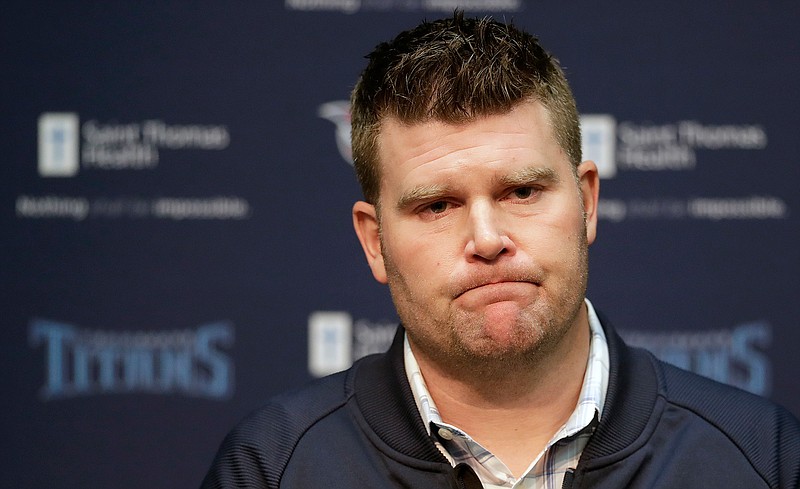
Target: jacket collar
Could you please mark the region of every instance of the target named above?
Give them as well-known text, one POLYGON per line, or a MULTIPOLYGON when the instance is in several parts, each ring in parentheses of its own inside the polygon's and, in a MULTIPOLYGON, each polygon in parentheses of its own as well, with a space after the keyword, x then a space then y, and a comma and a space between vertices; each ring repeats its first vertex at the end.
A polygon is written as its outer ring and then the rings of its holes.
MULTIPOLYGON (((390 348, 385 354, 368 357, 357 364, 353 376, 355 399, 365 420, 378 437, 395 450, 412 457, 432 462, 447 462, 430 438, 416 406, 406 375, 403 358, 404 329, 400 325, 390 348)), ((652 364, 644 352, 627 347, 603 314, 598 313, 608 342, 610 365, 608 389, 603 414, 594 434, 584 450, 581 460, 582 465, 592 459, 613 454, 632 444, 644 430, 654 409, 659 390, 657 377, 652 364), (635 382, 631 377, 636 372, 635 382)))
POLYGON ((432 441, 422 421, 406 376, 403 354, 404 328, 399 326, 389 350, 384 354, 371 356, 358 363, 354 374, 354 393, 357 403, 364 418, 376 435, 395 450, 412 457, 433 462, 448 462, 432 441))
POLYGON ((593 459, 614 454, 633 444, 642 434, 651 418, 656 406, 656 402, 661 391, 659 379, 650 355, 643 350, 627 346, 604 315, 598 312, 608 343, 610 364, 609 381, 606 402, 600 422, 594 434, 585 448, 581 460, 582 464, 593 459))

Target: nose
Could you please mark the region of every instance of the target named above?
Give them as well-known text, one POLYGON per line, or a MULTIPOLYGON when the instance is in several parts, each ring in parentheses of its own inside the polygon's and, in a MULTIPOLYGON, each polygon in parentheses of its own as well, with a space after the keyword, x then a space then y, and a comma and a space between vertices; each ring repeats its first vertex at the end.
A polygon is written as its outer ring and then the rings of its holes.
POLYGON ((515 253, 516 247, 514 243, 504 230, 502 221, 498 211, 490 204, 481 204, 472 206, 469 215, 469 237, 465 249, 465 254, 468 261, 492 261, 502 255, 515 253))

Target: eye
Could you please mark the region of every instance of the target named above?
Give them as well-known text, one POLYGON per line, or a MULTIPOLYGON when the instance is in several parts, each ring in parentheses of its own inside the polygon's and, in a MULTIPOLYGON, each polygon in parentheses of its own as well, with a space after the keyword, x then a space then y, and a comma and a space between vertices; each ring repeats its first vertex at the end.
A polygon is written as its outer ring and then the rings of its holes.
POLYGON ((449 207, 447 201, 436 201, 426 206, 425 210, 431 213, 435 214, 439 214, 445 212, 449 207))
POLYGON ((505 198, 506 199, 512 202, 525 203, 531 203, 537 200, 542 191, 542 188, 538 186, 520 186, 512 189, 505 198))
POLYGON ((533 195, 534 189, 533 187, 521 187, 516 189, 512 192, 513 196, 519 199, 528 199, 533 195))
POLYGON ((457 205, 450 201, 446 200, 437 200, 420 206, 416 212, 418 216, 425 220, 433 220, 445 217, 451 213, 451 212, 457 205))

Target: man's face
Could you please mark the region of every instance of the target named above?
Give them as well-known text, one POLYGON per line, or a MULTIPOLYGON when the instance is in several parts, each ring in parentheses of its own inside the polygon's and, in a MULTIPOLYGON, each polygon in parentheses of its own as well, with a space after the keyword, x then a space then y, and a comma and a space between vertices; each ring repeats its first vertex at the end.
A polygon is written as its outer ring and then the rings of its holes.
POLYGON ((539 102, 526 102, 506 114, 481 118, 461 125, 432 122, 408 126, 390 118, 383 122, 378 142, 381 165, 380 213, 362 201, 354 206, 354 223, 376 280, 389 285, 398 313, 418 357, 454 369, 497 361, 512 366, 516 358, 526 362, 553 348, 578 324, 587 282, 587 246, 595 239, 598 184, 596 166, 586 161, 577 169, 577 182, 569 159, 554 139, 546 110, 539 102))

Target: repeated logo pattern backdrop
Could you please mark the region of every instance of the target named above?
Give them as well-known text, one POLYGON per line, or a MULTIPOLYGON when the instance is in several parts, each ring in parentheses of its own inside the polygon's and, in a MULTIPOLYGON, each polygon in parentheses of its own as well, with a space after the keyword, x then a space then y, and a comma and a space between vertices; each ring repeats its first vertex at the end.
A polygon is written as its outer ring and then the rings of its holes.
POLYGON ((235 422, 271 395, 349 365, 354 359, 385 348, 397 323, 387 290, 373 282, 350 227, 350 206, 360 196, 350 163, 347 97, 371 47, 422 20, 448 15, 457 4, 472 14, 504 17, 538 35, 566 67, 582 113, 585 153, 599 163, 602 175, 599 240, 590 250, 590 299, 634 342, 685 368, 775 399, 800 416, 798 299, 800 276, 797 128, 800 124, 798 8, 793 2, 699 2, 680 0, 658 4, 495 0, 278 0, 266 2, 9 2, 2 17, 2 144, 1 255, 2 328, 3 488, 190 488, 198 485, 222 437, 235 422))

